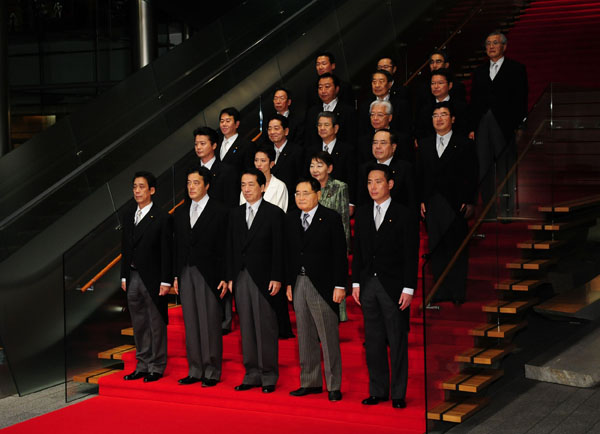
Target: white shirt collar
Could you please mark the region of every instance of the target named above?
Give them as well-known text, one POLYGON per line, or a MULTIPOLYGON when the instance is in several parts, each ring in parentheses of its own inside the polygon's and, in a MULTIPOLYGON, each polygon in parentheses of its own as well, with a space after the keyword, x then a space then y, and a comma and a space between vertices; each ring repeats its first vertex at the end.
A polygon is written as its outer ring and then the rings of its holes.
POLYGON ((251 207, 254 213, 254 216, 256 216, 260 205, 262 201, 262 198, 261 198, 253 204, 252 205, 247 202, 246 203, 246 214, 248 214, 249 207, 250 209, 251 207))
POLYGON ((276 152, 282 152, 287 143, 287 139, 278 149, 278 147, 274 145, 274 148, 276 152))
POLYGON ((333 150, 337 140, 337 138, 334 138, 332 141, 327 144, 324 142, 322 142, 323 148, 324 150, 326 146, 328 148, 326 149, 329 154, 331 154, 333 150))
POLYGON ((383 97, 378 97, 377 95, 376 100, 379 101, 389 101, 390 97, 390 93, 389 92, 383 97))
POLYGON ((216 160, 216 155, 214 155, 212 159, 205 163, 200 162, 202 166, 207 168, 207 169, 211 170, 211 169, 213 165, 216 160))
POLYGON ((442 100, 441 101, 436 98, 436 102, 438 103, 443 102, 450 101, 450 95, 448 95, 442 100))
POLYGON ((373 215, 375 218, 376 214, 376 209, 377 205, 379 205, 381 210, 381 215, 384 217, 390 205, 391 201, 391 197, 390 196, 387 200, 380 204, 377 204, 374 200, 373 203, 373 215))
MULTIPOLYGON (((317 204, 315 207, 307 212, 306 212, 309 216, 307 220, 309 224, 310 225, 314 216, 319 205, 317 204)), ((300 216, 301 222, 303 219, 303 217, 305 213, 304 211, 301 211, 300 216)))
POLYGON ((334 111, 336 107, 338 102, 338 98, 337 97, 330 102, 326 104, 327 103, 323 103, 323 111, 334 111))
POLYGON ((388 159, 382 162, 379 162, 378 160, 378 164, 383 164, 387 166, 389 166, 390 165, 393 158, 393 156, 388 159))
MULTIPOLYGON (((138 223, 147 215, 153 204, 153 202, 150 202, 150 203, 142 208, 141 209, 141 215, 138 221, 138 223)), ((140 212, 140 207, 138 206, 134 215, 134 222, 135 220, 135 213, 136 215, 139 210, 140 212)))
POLYGON ((194 204, 197 204, 199 208, 198 216, 199 215, 200 215, 205 207, 209 199, 209 195, 208 194, 204 194, 206 195, 201 199, 198 201, 192 201, 190 208, 190 216, 194 204))
POLYGON ((220 150, 220 159, 223 160, 225 156, 239 135, 238 133, 235 134, 231 136, 232 137, 226 138, 224 136, 223 141, 220 150))

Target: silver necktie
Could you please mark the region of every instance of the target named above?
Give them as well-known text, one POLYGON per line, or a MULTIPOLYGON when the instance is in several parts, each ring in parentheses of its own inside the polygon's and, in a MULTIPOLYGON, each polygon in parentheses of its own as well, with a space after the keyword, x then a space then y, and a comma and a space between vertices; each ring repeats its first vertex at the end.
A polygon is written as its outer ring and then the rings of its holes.
POLYGON ((254 212, 252 207, 248 207, 248 213, 247 224, 247 228, 250 229, 254 219, 254 212))
POLYGON ((191 211, 190 222, 191 227, 193 228, 199 216, 199 204, 195 202, 193 202, 191 211))
POLYGON ((308 219, 309 215, 308 213, 304 213, 303 216, 302 222, 302 226, 305 232, 308 229, 309 225, 308 219))
POLYGON ((439 137, 439 140, 437 149, 438 157, 441 157, 444 151, 444 139, 443 137, 439 137))
POLYGON ((376 205, 375 226, 378 231, 382 222, 382 218, 381 207, 380 205, 376 205))
POLYGON ((140 221, 142 217, 142 213, 141 209, 138 209, 137 213, 136 211, 134 222, 135 226, 137 226, 140 221))

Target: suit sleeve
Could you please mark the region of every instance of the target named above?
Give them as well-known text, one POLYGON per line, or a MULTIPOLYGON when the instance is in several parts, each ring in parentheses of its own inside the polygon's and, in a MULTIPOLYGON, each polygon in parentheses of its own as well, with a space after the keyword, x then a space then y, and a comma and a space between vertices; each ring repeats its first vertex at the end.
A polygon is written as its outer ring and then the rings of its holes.
POLYGON ((362 212, 358 211, 355 218, 355 231, 353 241, 354 242, 353 246, 352 269, 352 283, 356 283, 360 284, 360 271, 363 262, 362 257, 362 247, 361 243, 362 233, 361 227, 362 221, 362 212))
POLYGON ((342 222, 341 217, 337 212, 333 211, 332 215, 331 234, 331 240, 333 248, 334 277, 335 285, 336 286, 347 288, 348 280, 348 265, 346 244, 345 235, 342 222))
POLYGON ((161 282, 173 282, 173 224, 172 215, 166 214, 163 218, 161 229, 161 282))
POLYGON ((271 267, 270 280, 281 282, 284 282, 284 256, 283 248, 284 212, 278 207, 273 207, 273 218, 271 224, 271 230, 272 232, 271 237, 273 245, 272 246, 272 262, 271 267))
POLYGON ((419 226, 416 214, 411 209, 405 210, 405 220, 406 224, 403 225, 404 266, 403 275, 404 286, 408 288, 412 288, 416 290, 418 277, 419 247, 419 226))
POLYGON ((229 218, 227 210, 223 207, 217 218, 219 221, 217 227, 218 234, 222 235, 216 245, 217 253, 217 262, 219 265, 219 270, 217 270, 217 279, 227 281, 227 249, 226 241, 227 242, 229 232, 228 227, 229 218))
POLYGON ((226 261, 225 272, 225 280, 229 281, 234 279, 234 266, 234 241, 233 243, 234 236, 233 232, 235 227, 234 222, 234 218, 235 210, 230 210, 229 212, 227 228, 226 245, 226 250, 225 254, 226 256, 225 263, 226 261))

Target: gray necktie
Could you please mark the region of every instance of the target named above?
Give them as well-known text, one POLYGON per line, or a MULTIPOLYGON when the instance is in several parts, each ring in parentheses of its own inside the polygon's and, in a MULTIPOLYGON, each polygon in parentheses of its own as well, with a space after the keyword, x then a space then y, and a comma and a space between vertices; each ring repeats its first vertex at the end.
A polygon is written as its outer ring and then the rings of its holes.
POLYGON ((247 224, 247 228, 250 229, 254 219, 254 212, 252 207, 248 207, 248 213, 247 224))
POLYGON ((498 72, 499 65, 497 63, 493 63, 491 69, 490 75, 490 79, 493 81, 498 72))
POLYGON ((195 227, 194 226, 199 216, 199 204, 195 202, 193 202, 191 211, 190 222, 191 227, 195 227))
POLYGON ((137 213, 136 211, 134 222, 135 226, 137 226, 140 221, 142 217, 142 213, 141 209, 138 209, 137 213))
POLYGON ((308 219, 309 215, 308 213, 304 213, 303 215, 302 222, 302 226, 305 232, 308 229, 309 225, 308 219))
POLYGON ((439 137, 439 139, 437 149, 438 157, 441 157, 444 151, 444 139, 443 137, 439 137))
POLYGON ((381 207, 380 205, 376 205, 376 206, 375 225, 377 230, 379 229, 382 222, 382 218, 381 207))
POLYGON ((275 164, 277 164, 277 162, 281 153, 281 151, 277 149, 276 150, 276 151, 275 164))

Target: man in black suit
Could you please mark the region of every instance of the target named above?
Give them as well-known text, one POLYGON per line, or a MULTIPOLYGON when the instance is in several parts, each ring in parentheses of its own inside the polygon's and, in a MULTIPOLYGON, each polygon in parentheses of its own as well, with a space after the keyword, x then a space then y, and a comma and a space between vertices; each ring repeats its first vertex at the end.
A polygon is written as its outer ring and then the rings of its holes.
POLYGON ((391 75, 392 79, 392 85, 390 89, 390 94, 397 97, 404 99, 408 99, 408 92, 406 88, 403 84, 401 80, 397 79, 396 75, 397 69, 397 65, 395 61, 392 57, 382 57, 377 60, 376 69, 379 70, 385 70, 391 75))
POLYGON ((295 203, 292 192, 294 191, 296 180, 300 177, 303 172, 303 162, 304 164, 303 150, 298 144, 288 141, 287 136, 289 132, 289 124, 287 118, 279 114, 274 114, 268 121, 268 134, 270 142, 273 144, 276 156, 275 163, 270 172, 277 178, 286 184, 288 192, 288 210, 295 207, 295 203))
POLYGON ((372 201, 359 208, 356 213, 354 254, 352 267, 353 297, 362 308, 364 317, 366 358, 369 372, 369 397, 361 402, 366 405, 374 405, 389 399, 390 388, 393 408, 404 408, 408 374, 408 337, 410 314, 410 306, 417 283, 419 239, 416 214, 410 209, 395 202, 390 195, 394 183, 388 166, 373 163, 368 170, 368 189, 372 201), (390 355, 390 363, 388 363, 388 344, 390 355))
POLYGON ((262 199, 266 181, 264 174, 256 168, 244 170, 241 179, 241 191, 247 203, 231 211, 229 222, 227 248, 227 272, 230 291, 234 291, 240 324, 245 375, 241 384, 234 388, 238 391, 244 391, 256 387, 262 387, 263 393, 273 393, 278 377, 278 322, 276 312, 276 297, 283 297, 283 292, 279 292, 284 278, 283 241, 283 227, 284 213, 280 208, 262 199))
MULTIPOLYGON (((388 130, 379 130, 373 135, 372 144, 372 152, 376 163, 385 165, 390 167, 395 187, 391 193, 394 200, 416 211, 414 175, 413 166, 406 161, 395 157, 395 153, 398 141, 395 132, 388 130)), ((369 162, 360 165, 359 171, 357 193, 358 201, 358 205, 362 205, 371 201, 367 186, 367 181, 369 162)))
MULTIPOLYGON (((429 70, 425 72, 419 80, 415 80, 413 98, 418 108, 429 100, 431 96, 431 74, 435 71, 442 69, 450 70, 450 64, 448 54, 445 50, 434 50, 429 57, 429 70)), ((448 92, 453 100, 460 100, 466 103, 466 90, 464 84, 458 80, 454 80, 452 89, 448 92)))
POLYGON ((216 152, 219 160, 234 167, 238 176, 244 168, 253 167, 254 147, 253 143, 240 137, 238 131, 240 124, 240 113, 235 107, 229 107, 221 110, 219 117, 219 127, 221 135, 216 152))
MULTIPOLYGON (((335 56, 330 52, 319 52, 315 59, 315 67, 317 74, 319 77, 325 74, 335 74, 336 64, 335 56)), ((340 79, 339 84, 340 88, 338 97, 343 103, 354 107, 355 101, 354 93, 351 84, 340 79)), ((307 108, 319 103, 318 92, 317 85, 312 85, 307 89, 306 100, 306 106, 307 108)))
MULTIPOLYGON (((478 168, 477 158, 473 142, 465 136, 453 131, 454 118, 450 104, 446 102, 436 105, 433 114, 433 124, 436 134, 422 140, 419 149, 419 168, 418 172, 421 214, 427 228, 433 275, 436 282, 468 233, 467 219, 473 216, 476 200, 478 168)), ((458 305, 465 301, 468 254, 465 248, 432 301, 452 301, 458 305)))
POLYGON ((221 300, 227 291, 227 283, 225 277, 225 246, 228 210, 224 205, 209 197, 208 192, 210 187, 211 175, 208 169, 196 163, 187 170, 187 190, 189 199, 174 212, 175 268, 174 290, 180 295, 185 327, 186 348, 188 364, 188 376, 179 380, 179 384, 191 384, 201 381, 204 388, 216 385, 221 376, 222 354, 222 311, 221 300))
MULTIPOLYGON (((527 114, 528 81, 525 66, 504 56, 507 44, 506 36, 499 32, 493 32, 486 38, 486 53, 491 61, 474 70, 471 93, 470 115, 471 117, 469 137, 475 140, 479 162, 479 172, 482 199, 485 204, 495 193, 495 184, 503 179, 516 160, 517 151, 515 133, 527 114)), ((510 216, 515 206, 515 176, 506 183, 500 202, 499 216, 510 216)))
POLYGON ((292 94, 287 88, 279 87, 275 89, 273 97, 273 108, 265 110, 265 114, 264 118, 267 122, 263 122, 262 131, 262 141, 268 143, 269 143, 268 132, 268 120, 275 114, 280 114, 288 119, 288 124, 289 132, 287 139, 294 143, 303 144, 304 142, 304 128, 305 124, 304 113, 300 111, 291 108, 292 102, 292 94))
POLYGON ((153 204, 152 197, 156 190, 156 178, 150 172, 137 172, 133 179, 133 195, 137 206, 126 211, 123 218, 121 275, 121 287, 127 294, 127 300, 134 331, 137 364, 134 372, 124 376, 125 381, 143 378, 145 382, 156 381, 162 377, 167 361, 167 295, 173 280, 172 271, 172 227, 170 215, 153 204))
POLYGON ((306 133, 305 147, 310 147, 321 144, 321 139, 318 134, 316 127, 319 113, 326 111, 335 112, 339 124, 338 137, 348 143, 354 145, 356 138, 356 116, 354 107, 347 104, 340 100, 338 96, 340 91, 340 82, 338 77, 330 73, 325 73, 320 76, 318 80, 318 94, 320 101, 309 108, 306 115, 306 125, 305 129, 306 133))
POLYGON ((291 396, 301 396, 322 392, 322 379, 320 359, 320 342, 323 348, 323 356, 328 397, 330 401, 341 401, 341 357, 339 341, 339 303, 344 299, 346 292, 348 268, 345 236, 341 217, 337 212, 319 204, 320 184, 315 178, 307 178, 299 181, 295 189, 295 196, 298 210, 289 211, 286 216, 285 227, 287 254, 286 278, 287 286, 286 292, 289 301, 293 302, 296 315, 297 331, 301 371, 300 376, 300 388, 291 392, 291 396))

